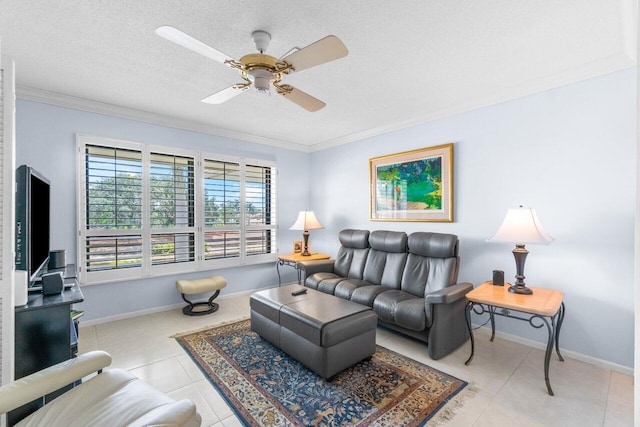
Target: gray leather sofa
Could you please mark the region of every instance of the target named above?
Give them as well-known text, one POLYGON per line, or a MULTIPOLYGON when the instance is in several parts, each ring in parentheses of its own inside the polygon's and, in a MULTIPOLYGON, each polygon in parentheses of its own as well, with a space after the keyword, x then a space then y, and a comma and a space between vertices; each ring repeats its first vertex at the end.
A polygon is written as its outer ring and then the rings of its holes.
POLYGON ((298 263, 303 272, 304 286, 371 307, 378 316, 379 324, 425 342, 431 358, 438 359, 445 356, 463 344, 469 338, 465 318, 466 293, 473 289, 472 283, 456 283, 459 268, 458 239, 456 235, 424 232, 416 232, 408 235, 404 232, 355 230, 347 229, 338 233, 341 246, 335 260, 308 261, 298 263))

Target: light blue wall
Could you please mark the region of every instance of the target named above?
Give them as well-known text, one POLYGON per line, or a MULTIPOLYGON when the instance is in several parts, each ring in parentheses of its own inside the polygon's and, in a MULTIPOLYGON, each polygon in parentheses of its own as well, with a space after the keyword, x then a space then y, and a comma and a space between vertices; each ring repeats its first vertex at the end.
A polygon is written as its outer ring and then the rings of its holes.
MULTIPOLYGON (((544 227, 557 240, 549 246, 531 246, 525 272, 528 285, 555 288, 564 292, 567 311, 560 347, 627 366, 633 366, 633 248, 635 187, 635 70, 627 70, 564 87, 311 154, 302 153, 20 100, 17 106, 17 164, 29 163, 52 180, 54 195, 52 245, 69 249, 75 257, 75 132, 164 145, 177 145, 196 149, 274 159, 279 163, 280 252, 290 252, 291 241, 299 239, 299 233, 287 230, 299 210, 310 206, 327 229, 310 231, 313 249, 335 255, 338 247, 336 235, 341 228, 389 229, 409 232, 421 230, 454 233, 460 237, 462 262, 459 280, 477 284, 490 279, 493 269, 503 269, 509 281, 516 272, 510 245, 485 242, 499 226, 508 208, 521 204, 535 208, 544 227), (368 158, 445 143, 455 143, 455 223, 374 222, 369 220, 368 158)), ((87 320, 179 302, 174 286, 175 276, 84 288, 87 320)), ((277 283, 273 264, 223 270, 230 283, 228 291, 234 292, 277 283)), ((498 319, 498 330, 543 342, 545 333, 531 328, 527 323, 498 319)), ((292 272, 284 280, 293 280, 292 272)))
MULTIPOLYGON (((67 260, 76 260, 76 134, 81 133, 158 145, 179 147, 213 153, 235 155, 276 161, 279 167, 277 208, 279 213, 279 239, 280 252, 291 253, 292 241, 300 239, 300 233, 288 230, 289 226, 294 223, 299 211, 308 207, 309 155, 305 153, 145 123, 18 99, 16 110, 16 165, 29 164, 49 179, 52 185, 51 232, 51 249, 67 249, 67 260)), ((175 288, 175 275, 156 278, 82 287, 86 301, 80 305, 89 320, 175 304, 182 301, 175 288)), ((218 270, 214 274, 221 274, 229 281, 224 292, 233 293, 278 284, 274 263, 218 270)), ((295 281, 293 269, 283 269, 283 282, 295 281)), ((200 271, 183 277, 205 277, 212 272, 200 271)))
MULTIPOLYGON (((334 255, 337 250, 336 233, 343 228, 352 228, 447 232, 457 234, 461 242, 461 268, 458 281, 468 281, 477 285, 490 278, 493 269, 504 269, 507 280, 513 281, 515 265, 509 244, 486 243, 486 239, 496 232, 508 208, 521 204, 535 208, 541 222, 556 241, 548 246, 530 245, 525 271, 528 285, 555 288, 565 292, 566 317, 560 347, 627 366, 633 366, 633 289, 635 174, 635 70, 627 70, 515 100, 311 154, 311 175, 316 184, 310 188, 312 207, 326 229, 312 231, 314 248, 334 255), (455 223, 374 222, 369 220, 369 202, 368 159, 373 157, 454 142, 455 168, 455 223)), ((539 341, 545 341, 546 331, 533 329, 527 323, 497 318, 498 329, 539 341)))

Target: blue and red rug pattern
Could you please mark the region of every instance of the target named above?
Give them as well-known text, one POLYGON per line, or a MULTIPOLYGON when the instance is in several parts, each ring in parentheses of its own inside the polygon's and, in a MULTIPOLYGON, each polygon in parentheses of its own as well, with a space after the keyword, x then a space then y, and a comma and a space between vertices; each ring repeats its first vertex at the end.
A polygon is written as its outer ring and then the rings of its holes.
POLYGON ((361 362, 337 375, 330 383, 261 338, 251 330, 248 319, 178 336, 176 339, 189 354, 209 380, 224 397, 245 425, 254 426, 422 426, 446 404, 467 386, 466 382, 380 346, 370 360, 361 362))

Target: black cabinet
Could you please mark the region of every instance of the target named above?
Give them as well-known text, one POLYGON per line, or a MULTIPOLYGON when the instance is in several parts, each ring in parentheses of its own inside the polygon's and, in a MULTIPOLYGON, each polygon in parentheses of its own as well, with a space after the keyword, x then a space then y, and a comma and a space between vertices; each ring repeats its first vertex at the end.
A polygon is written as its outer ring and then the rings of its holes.
MULTIPOLYGON (((67 278, 64 283, 73 283, 70 288, 57 295, 43 296, 41 292, 29 294, 27 305, 15 308, 15 378, 18 379, 73 357, 76 351, 72 343, 72 338, 75 331, 71 316, 71 304, 82 302, 84 298, 75 278, 67 278)), ((9 426, 13 424, 59 394, 53 393, 43 399, 39 399, 13 411, 8 414, 9 426)))

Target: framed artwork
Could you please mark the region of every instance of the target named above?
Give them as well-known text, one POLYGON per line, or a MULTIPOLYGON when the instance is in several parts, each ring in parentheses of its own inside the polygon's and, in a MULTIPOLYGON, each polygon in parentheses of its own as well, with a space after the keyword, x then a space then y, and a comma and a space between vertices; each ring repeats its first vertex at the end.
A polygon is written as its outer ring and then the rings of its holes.
POLYGON ((303 241, 294 241, 293 244, 293 253, 295 254, 302 253, 303 249, 303 241))
POLYGON ((406 221, 453 222, 453 143, 441 145, 369 159, 370 183, 370 219, 376 221, 406 221))

